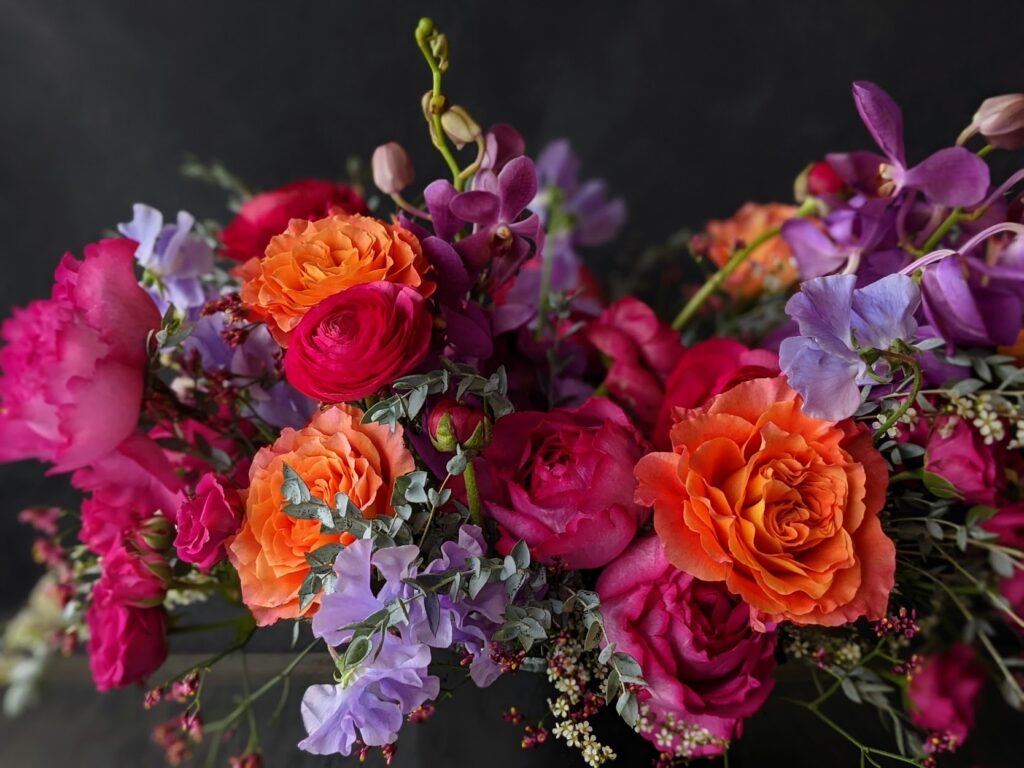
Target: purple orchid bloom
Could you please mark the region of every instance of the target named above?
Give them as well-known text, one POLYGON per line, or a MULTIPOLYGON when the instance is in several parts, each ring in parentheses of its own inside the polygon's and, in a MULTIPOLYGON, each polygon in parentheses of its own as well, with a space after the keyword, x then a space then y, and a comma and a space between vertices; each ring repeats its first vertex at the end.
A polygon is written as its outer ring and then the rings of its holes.
POLYGON ((138 242, 135 258, 144 270, 143 286, 153 298, 162 314, 171 305, 187 315, 205 304, 210 297, 209 293, 201 278, 213 271, 214 253, 205 241, 191 233, 195 222, 193 215, 183 211, 178 212, 176 223, 164 224, 163 214, 156 209, 137 202, 133 207, 133 221, 117 225, 121 234, 138 242))
MULTIPOLYGON (((896 340, 912 340, 918 325, 913 316, 920 302, 920 292, 914 280, 902 274, 892 274, 863 288, 856 288, 856 277, 852 275, 835 275, 807 280, 786 305, 786 313, 798 323, 800 335, 783 340, 780 346, 780 366, 791 384, 804 398, 804 412, 812 417, 830 421, 838 421, 853 415, 860 404, 860 386, 874 381, 861 355, 866 350, 888 350, 896 340)), ((884 372, 880 361, 876 374, 884 372)))
POLYGON ((918 190, 932 203, 952 207, 969 207, 982 201, 990 184, 990 172, 985 162, 964 147, 950 147, 939 150, 915 166, 908 167, 904 149, 902 112, 888 94, 876 84, 857 80, 852 87, 855 104, 862 120, 884 155, 866 151, 827 155, 828 163, 845 182, 870 194, 895 195, 904 190, 918 190))

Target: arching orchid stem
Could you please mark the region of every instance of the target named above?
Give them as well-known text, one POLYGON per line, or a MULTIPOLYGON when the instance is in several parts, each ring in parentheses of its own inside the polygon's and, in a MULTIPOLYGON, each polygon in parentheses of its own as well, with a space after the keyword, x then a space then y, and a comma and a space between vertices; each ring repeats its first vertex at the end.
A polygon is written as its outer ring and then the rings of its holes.
POLYGON ((910 275, 927 266, 955 254, 965 254, 990 237, 1001 232, 1013 232, 1019 236, 1024 235, 1024 225, 1012 222, 1001 222, 987 228, 973 237, 957 250, 949 249, 942 249, 929 253, 900 270, 899 274, 910 275))

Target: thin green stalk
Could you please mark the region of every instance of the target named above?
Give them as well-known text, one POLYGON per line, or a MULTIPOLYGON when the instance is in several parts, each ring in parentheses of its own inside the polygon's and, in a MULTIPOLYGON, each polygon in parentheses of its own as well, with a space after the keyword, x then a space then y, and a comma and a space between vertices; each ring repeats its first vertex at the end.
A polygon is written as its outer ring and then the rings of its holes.
POLYGON ((415 39, 429 66, 432 74, 432 89, 428 109, 431 116, 433 144, 441 154, 453 175, 453 183, 456 189, 460 191, 464 188, 465 179, 461 177, 461 169, 446 141, 441 119, 441 108, 445 102, 442 90, 442 71, 429 46, 429 40, 434 33, 435 28, 432 20, 425 17, 420 20, 415 31, 415 39))
POLYGON ((877 440, 884 439, 888 432, 906 413, 915 402, 923 384, 923 377, 921 369, 916 360, 909 356, 896 353, 885 353, 884 357, 911 367, 913 379, 912 391, 889 417, 879 428, 873 437, 877 440))
POLYGON ((470 521, 476 525, 482 525, 483 520, 481 500, 474 467, 472 461, 468 462, 463 476, 465 484, 470 515, 470 521))

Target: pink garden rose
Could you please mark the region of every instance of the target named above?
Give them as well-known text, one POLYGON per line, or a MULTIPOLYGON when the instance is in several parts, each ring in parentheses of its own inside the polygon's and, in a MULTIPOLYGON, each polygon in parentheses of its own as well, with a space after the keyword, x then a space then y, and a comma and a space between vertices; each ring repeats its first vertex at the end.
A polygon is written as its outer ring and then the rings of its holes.
POLYGON ((104 588, 116 602, 139 608, 151 608, 162 604, 167 590, 166 583, 170 576, 170 571, 166 561, 161 555, 151 552, 135 552, 119 542, 101 558, 102 575, 96 589, 104 588))
POLYGON ((642 537, 602 572, 596 585, 609 642, 639 662, 651 697, 640 706, 648 709, 642 734, 662 750, 685 757, 720 754, 728 740, 741 735, 743 719, 759 711, 773 688, 775 632, 757 632, 751 625, 751 609, 721 584, 703 582, 673 567, 665 557, 662 544, 655 535, 642 537), (706 730, 695 746, 684 746, 681 730, 689 725, 706 730), (671 737, 667 744, 661 734, 663 726, 671 737))
POLYGON ((294 388, 313 399, 331 404, 360 399, 373 394, 399 377, 412 371, 423 359, 429 348, 433 324, 423 296, 414 288, 387 281, 376 281, 350 287, 322 301, 304 315, 291 337, 285 360, 285 375, 294 388))
POLYGON ((925 469, 944 478, 954 486, 968 504, 996 504, 1006 486, 1005 461, 1002 448, 997 445, 986 445, 981 435, 963 418, 953 415, 945 415, 936 418, 926 445, 925 469))
POLYGON ((143 375, 147 357, 147 333, 160 327, 161 318, 154 302, 138 284, 134 272, 135 241, 111 238, 86 247, 82 262, 67 253, 56 270, 56 281, 50 299, 33 302, 4 323, 0 335, 6 343, 0 353, 0 462, 34 458, 56 464, 56 471, 68 471, 90 464, 116 448, 136 428, 143 395, 143 375))
POLYGON ((583 336, 606 360, 609 368, 604 381, 609 397, 632 413, 645 432, 653 427, 664 395, 665 382, 683 351, 678 335, 671 327, 659 320, 652 309, 642 302, 632 297, 626 297, 615 302, 584 328, 583 336))
POLYGON ((985 679, 984 670, 975 658, 975 653, 971 647, 960 643, 940 655, 931 657, 911 679, 907 691, 911 704, 912 721, 919 727, 935 733, 951 735, 959 745, 964 741, 974 724, 976 707, 985 679))
POLYGON ((167 654, 166 634, 167 616, 163 607, 140 608, 119 601, 107 585, 102 580, 94 589, 92 600, 86 615, 90 633, 88 647, 90 666, 97 689, 103 691, 142 682, 162 664, 167 654))
POLYGON ((209 573, 213 566, 225 558, 224 542, 238 531, 242 520, 242 503, 237 491, 226 484, 213 473, 204 476, 198 483, 195 496, 188 499, 179 508, 177 516, 177 535, 174 541, 174 546, 180 559, 197 566, 205 573, 209 573))
POLYGON ((160 447, 143 434, 136 432, 121 444, 117 450, 97 461, 94 465, 77 470, 71 477, 74 487, 89 494, 82 504, 82 526, 79 537, 94 553, 103 555, 118 543, 126 540, 139 525, 159 512, 173 521, 181 500, 181 481, 160 447))
POLYGON ((645 443, 621 408, 604 398, 593 398, 577 409, 556 409, 549 412, 518 412, 495 421, 491 444, 474 463, 479 469, 480 488, 486 514, 497 522, 501 536, 497 549, 507 553, 520 538, 526 541, 535 559, 548 563, 557 560, 572 569, 596 568, 607 564, 624 550, 650 512, 633 502, 635 483, 631 470, 645 450, 645 443))

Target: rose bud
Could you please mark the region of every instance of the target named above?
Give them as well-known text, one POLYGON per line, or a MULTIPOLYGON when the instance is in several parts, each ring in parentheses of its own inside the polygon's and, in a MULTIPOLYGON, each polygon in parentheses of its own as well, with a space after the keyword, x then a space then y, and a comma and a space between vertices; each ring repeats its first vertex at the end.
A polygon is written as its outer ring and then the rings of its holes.
POLYGON ((428 420, 428 431, 434 447, 443 452, 454 452, 459 445, 464 449, 479 450, 487 446, 491 438, 491 424, 481 409, 449 399, 445 399, 438 402, 433 409, 428 420))
POLYGON ((478 141, 482 134, 481 128, 463 108, 456 105, 449 108, 441 115, 442 128, 458 149, 462 149, 465 145, 478 141))
POLYGON ((995 148, 1010 150, 1024 148, 1024 94, 1006 94, 989 98, 982 102, 974 116, 971 124, 959 137, 957 143, 961 145, 978 132, 995 148))
POLYGON ((372 173, 375 185, 383 192, 389 195, 399 193, 412 183, 415 174, 412 162, 406 150, 399 144, 395 142, 389 142, 376 147, 371 160, 372 173))
POLYGON ((161 515, 155 515, 141 524, 135 532, 135 543, 141 549, 157 552, 164 552, 170 547, 174 534, 173 526, 168 518, 161 515))

